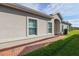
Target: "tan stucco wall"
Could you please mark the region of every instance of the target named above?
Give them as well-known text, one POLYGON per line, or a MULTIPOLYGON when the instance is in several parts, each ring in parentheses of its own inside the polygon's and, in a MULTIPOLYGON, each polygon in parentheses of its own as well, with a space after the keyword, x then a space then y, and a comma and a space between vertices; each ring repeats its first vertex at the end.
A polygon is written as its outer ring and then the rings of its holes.
MULTIPOLYGON (((46 37, 52 35, 50 36, 54 36, 53 32, 54 34, 53 27, 53 23, 52 19, 48 20, 50 21, 46 20, 45 20, 41 18, 41 19, 34 17, 27 16, 27 29, 28 27, 28 22, 29 18, 31 18, 37 20, 37 35, 35 36, 34 37, 46 37), (52 33, 49 34, 48 31, 48 22, 51 22, 52 22, 52 33)), ((27 37, 32 37, 28 35, 28 34, 27 32, 27 37)), ((28 33, 28 28, 27 31, 28 33)), ((31 36, 33 37, 33 35, 31 36)))
POLYGON ((51 19, 52 25, 52 34, 54 37, 54 19, 53 18, 51 19))
POLYGON ((48 34, 47 31, 48 27, 47 26, 48 22, 45 20, 43 20, 39 19, 38 22, 38 35, 43 35, 48 34))
POLYGON ((5 42, 3 41, 7 42, 6 41, 11 41, 11 37, 12 38, 25 37, 26 35, 26 28, 25 30, 26 26, 26 16, 23 16, 12 14, 1 12, 0 13, 0 42, 5 42), (9 39, 10 40, 8 40, 8 39, 9 39))
POLYGON ((47 26, 48 24, 48 20, 50 20, 52 22, 52 26, 55 26, 54 25, 53 19, 51 20, 46 18, 31 14, 23 12, 13 9, 1 6, 0 7, 0 43, 12 41, 21 40, 26 39, 27 42, 25 43, 31 42, 45 38, 47 38, 53 36, 54 36, 54 30, 53 32, 54 28, 52 27, 52 34, 48 34, 47 32, 48 32, 47 26), (28 17, 34 18, 38 20, 38 35, 34 36, 35 37, 27 36, 26 32, 27 33, 28 32, 27 29, 26 22, 28 17))

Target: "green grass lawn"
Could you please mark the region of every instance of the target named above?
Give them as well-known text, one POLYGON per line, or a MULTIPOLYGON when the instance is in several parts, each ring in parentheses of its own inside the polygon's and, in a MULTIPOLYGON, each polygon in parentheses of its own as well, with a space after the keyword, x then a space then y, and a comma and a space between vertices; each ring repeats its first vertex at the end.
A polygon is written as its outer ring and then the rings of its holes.
POLYGON ((37 50, 31 52, 27 54, 24 55, 27 56, 76 56, 74 55, 79 56, 79 30, 73 30, 75 31, 71 31, 69 34, 65 36, 64 40, 60 40, 53 43, 45 47, 43 47, 37 50))

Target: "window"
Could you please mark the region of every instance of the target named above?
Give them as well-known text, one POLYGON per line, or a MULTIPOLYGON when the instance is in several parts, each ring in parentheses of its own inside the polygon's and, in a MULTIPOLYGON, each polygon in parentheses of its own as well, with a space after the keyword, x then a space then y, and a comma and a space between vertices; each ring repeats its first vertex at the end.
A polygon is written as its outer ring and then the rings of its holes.
POLYGON ((37 35, 37 20, 31 19, 29 19, 29 35, 37 35))
POLYGON ((52 23, 50 22, 48 22, 48 33, 52 33, 52 23))

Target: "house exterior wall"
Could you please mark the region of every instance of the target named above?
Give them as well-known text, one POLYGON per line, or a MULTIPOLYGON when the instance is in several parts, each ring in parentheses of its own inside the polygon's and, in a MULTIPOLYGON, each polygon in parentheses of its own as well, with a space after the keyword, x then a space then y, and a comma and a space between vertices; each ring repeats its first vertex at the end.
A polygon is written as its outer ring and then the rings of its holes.
POLYGON ((53 18, 51 19, 52 25, 52 34, 54 37, 54 19, 53 18))
MULTIPOLYGON (((28 13, 23 12, 10 8, 2 6, 0 6, 0 43, 14 41, 21 40, 19 41, 24 40, 25 41, 24 39, 26 39, 26 42, 27 43, 31 42, 45 38, 51 37, 54 36, 54 30, 53 25, 54 27, 54 23, 53 19, 50 19, 46 18, 36 15, 35 15, 28 13), (28 26, 27 22, 28 24, 28 19, 29 17, 32 18, 36 19, 38 22, 38 32, 37 30, 38 34, 39 35, 33 36, 32 37, 27 34, 28 32, 28 27, 26 26, 28 26), (49 21, 52 22, 52 32, 50 35, 48 32, 48 26, 47 28, 48 24, 49 21)), ((19 42, 18 44, 20 44, 19 42)), ((4 44, 5 46, 5 43, 4 44)), ((13 47, 13 44, 12 45, 13 47)))
POLYGON ((68 29, 69 32, 69 25, 67 24, 62 23, 64 24, 62 24, 63 28, 62 31, 64 31, 64 29, 68 29))
POLYGON ((53 20, 54 18, 53 23, 56 19, 59 20, 60 24, 60 33, 62 33, 62 22, 61 24, 62 20, 57 16, 59 15, 54 15, 53 18, 53 20))
POLYGON ((33 39, 37 38, 36 39, 38 38, 38 40, 41 39, 50 37, 54 36, 53 26, 54 24, 52 19, 46 20, 34 17, 28 16, 27 17, 27 37, 30 38, 35 38, 33 39), (29 31, 28 28, 28 23, 29 19, 33 19, 37 20, 37 35, 29 35, 28 32, 29 31), (52 22, 52 33, 48 33, 48 22, 52 22))
POLYGON ((7 42, 7 41, 11 41, 12 38, 14 38, 14 40, 18 39, 18 38, 26 37, 26 29, 25 29, 26 28, 26 16, 20 16, 20 15, 9 14, 9 13, 0 12, 0 44, 1 42, 7 42), (17 38, 15 39, 15 38, 17 38))
POLYGON ((53 29, 54 25, 53 19, 48 20, 50 21, 42 20, 40 19, 38 22, 38 28, 39 26, 38 31, 38 35, 44 36, 42 35, 47 35, 50 36, 48 35, 54 36, 54 30, 53 32, 54 28, 53 29), (52 24, 52 33, 48 33, 48 22, 51 22, 52 24))
POLYGON ((29 46, 29 42, 31 45, 31 43, 38 42, 45 39, 52 38, 54 35, 54 20, 57 19, 60 21, 60 33, 61 31, 61 22, 60 18, 56 15, 54 17, 56 18, 51 17, 53 18, 51 19, 45 17, 33 14, 19 10, 3 6, 0 6, 0 52, 1 50, 0 55, 17 55, 21 52, 26 48, 27 49, 26 47, 29 46), (37 21, 37 35, 33 36, 34 35, 31 36, 27 33, 29 32, 28 28, 29 22, 28 24, 29 18, 34 19, 38 20, 37 21), (52 24, 52 33, 48 33, 48 22, 51 22, 52 24), (22 45, 24 46, 21 46, 22 45), (2 50, 4 51, 1 51, 2 50))

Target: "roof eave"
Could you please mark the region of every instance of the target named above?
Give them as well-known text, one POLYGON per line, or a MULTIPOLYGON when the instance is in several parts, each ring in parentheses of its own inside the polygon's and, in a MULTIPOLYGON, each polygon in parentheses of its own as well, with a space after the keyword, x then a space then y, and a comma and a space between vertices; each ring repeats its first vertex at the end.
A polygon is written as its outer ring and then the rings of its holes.
POLYGON ((49 19, 53 18, 49 15, 45 14, 41 12, 39 12, 30 8, 22 6, 18 4, 12 3, 0 3, 0 5, 6 6, 12 8, 19 10, 20 10, 30 13, 41 16, 47 18, 51 18, 49 19))

